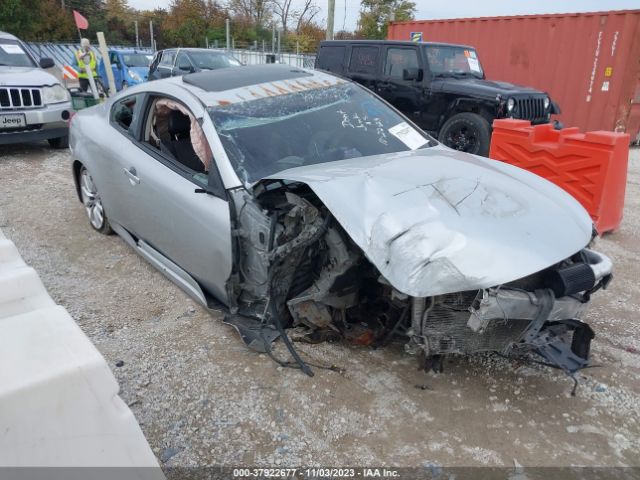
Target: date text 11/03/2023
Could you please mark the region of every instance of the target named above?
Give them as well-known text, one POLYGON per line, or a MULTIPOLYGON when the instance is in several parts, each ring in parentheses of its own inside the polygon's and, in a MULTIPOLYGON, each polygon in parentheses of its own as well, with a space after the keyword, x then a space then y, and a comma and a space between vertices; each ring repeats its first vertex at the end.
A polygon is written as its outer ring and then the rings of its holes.
POLYGON ((354 478, 400 478, 400 474, 396 469, 384 468, 335 468, 310 467, 306 468, 238 468, 233 470, 233 478, 280 478, 307 479, 331 479, 354 478))

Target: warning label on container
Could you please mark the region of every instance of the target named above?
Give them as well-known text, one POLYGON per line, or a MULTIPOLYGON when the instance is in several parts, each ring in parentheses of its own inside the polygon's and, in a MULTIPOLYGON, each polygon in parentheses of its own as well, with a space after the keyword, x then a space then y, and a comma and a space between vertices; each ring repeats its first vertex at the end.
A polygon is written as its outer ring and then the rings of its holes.
POLYGON ((601 88, 601 91, 609 91, 609 81, 604 81, 601 88))
POLYGON ((605 74, 604 72, 605 77, 611 77, 612 75, 612 67, 606 67, 605 70, 605 74))

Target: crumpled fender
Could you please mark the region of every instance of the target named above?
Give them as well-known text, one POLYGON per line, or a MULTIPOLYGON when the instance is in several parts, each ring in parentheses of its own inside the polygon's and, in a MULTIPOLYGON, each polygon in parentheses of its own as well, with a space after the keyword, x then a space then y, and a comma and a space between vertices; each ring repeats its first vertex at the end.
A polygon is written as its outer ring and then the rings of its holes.
POLYGON ((451 150, 438 146, 416 151, 383 156, 367 157, 293 168, 267 177, 306 183, 325 205, 366 256, 396 289, 408 295, 420 297, 491 287, 525 277, 561 261, 585 247, 591 239, 592 222, 582 206, 563 190, 539 176, 504 163, 451 150))

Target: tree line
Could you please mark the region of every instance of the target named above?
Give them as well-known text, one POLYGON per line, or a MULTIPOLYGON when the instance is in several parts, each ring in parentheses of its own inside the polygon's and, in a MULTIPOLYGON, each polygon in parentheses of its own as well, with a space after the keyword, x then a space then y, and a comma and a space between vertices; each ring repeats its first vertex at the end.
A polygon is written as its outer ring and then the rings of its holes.
MULTIPOLYGON (((104 31, 110 44, 135 45, 135 21, 138 25, 138 36, 141 46, 150 46, 150 22, 153 23, 154 38, 157 48, 174 47, 200 47, 215 45, 224 46, 226 41, 225 21, 229 18, 232 42, 236 47, 261 49, 263 44, 271 49, 274 27, 279 31, 282 50, 308 52, 316 51, 319 41, 325 38, 324 20, 317 2, 327 0, 171 0, 167 8, 141 10, 131 7, 127 0, 0 0, 0 30, 14 34, 26 41, 53 42, 74 42, 79 40, 72 13, 74 9, 89 20, 89 29, 81 34, 95 41, 97 31, 104 31)), ((385 38, 388 21, 414 19, 415 3, 408 0, 361 0, 358 26, 355 31, 338 31, 335 38, 385 38)))

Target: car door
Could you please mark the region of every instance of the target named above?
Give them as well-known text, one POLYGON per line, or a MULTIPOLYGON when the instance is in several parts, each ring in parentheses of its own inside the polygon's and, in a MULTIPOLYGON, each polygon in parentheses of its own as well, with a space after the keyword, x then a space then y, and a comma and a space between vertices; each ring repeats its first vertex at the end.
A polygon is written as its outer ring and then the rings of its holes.
MULTIPOLYGON (((122 173, 128 184, 130 203, 130 217, 132 232, 141 240, 190 274, 206 290, 222 301, 226 302, 226 282, 231 272, 232 259, 230 212, 225 192, 214 159, 208 173, 196 172, 187 167, 167 152, 160 149, 151 141, 151 113, 158 96, 149 95, 145 102, 143 118, 145 123, 139 133, 136 154, 126 159, 126 167, 122 173), (209 185, 216 185, 214 194, 209 185)), ((209 120, 201 106, 195 102, 189 105, 181 104, 185 108, 189 109, 199 121, 209 120)))
POLYGON ((181 76, 195 71, 194 67, 186 52, 182 50, 178 52, 172 74, 172 76, 181 76))
POLYGON ((158 65, 157 72, 159 78, 167 78, 173 75, 172 74, 176 56, 176 50, 165 50, 158 65))
POLYGON ((100 151, 94 152, 96 157, 104 160, 97 163, 94 168, 100 170, 95 172, 96 176, 100 181, 100 191, 108 218, 131 231, 133 224, 130 207, 131 202, 129 184, 123 173, 123 169, 127 166, 126 160, 139 154, 136 135, 137 127, 141 115, 143 94, 136 94, 123 97, 112 104, 109 111, 109 125, 110 131, 108 137, 111 140, 100 145, 100 151))
POLYGON ((382 97, 413 120, 420 124, 420 114, 422 107, 422 87, 421 83, 422 77, 409 80, 403 78, 404 71, 410 69, 424 72, 421 58, 417 46, 393 46, 389 45, 384 48, 381 77, 376 83, 376 92, 382 97))

